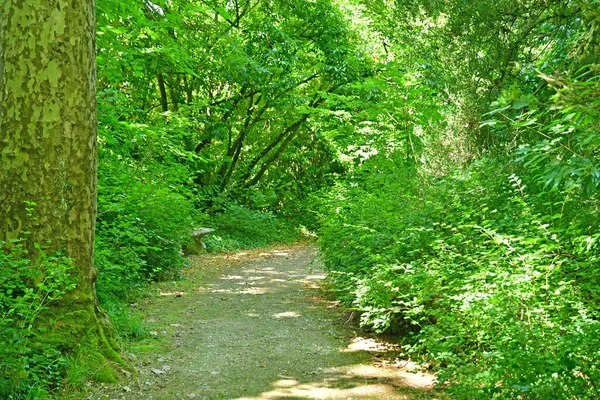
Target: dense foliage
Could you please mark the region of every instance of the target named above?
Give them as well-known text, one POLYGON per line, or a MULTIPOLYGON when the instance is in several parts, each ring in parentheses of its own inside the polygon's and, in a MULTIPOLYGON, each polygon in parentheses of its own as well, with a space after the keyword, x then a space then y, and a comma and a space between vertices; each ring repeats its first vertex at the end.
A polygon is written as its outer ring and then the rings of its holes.
POLYGON ((314 229, 316 215, 311 194, 328 187, 359 157, 365 144, 375 140, 393 145, 390 133, 394 128, 380 118, 383 112, 399 120, 403 117, 394 110, 394 87, 407 79, 393 70, 379 76, 377 57, 384 52, 375 32, 357 7, 342 8, 330 1, 274 1, 198 2, 189 0, 122 2, 104 0, 97 3, 99 144, 99 203, 95 260, 100 273, 97 286, 101 301, 110 310, 118 310, 120 300, 133 300, 148 280, 176 277, 185 260, 179 250, 189 242, 192 229, 199 227, 216 228, 216 233, 205 239, 211 250, 225 250, 297 239, 302 229, 314 229))
POLYGON ((332 182, 327 177, 332 168, 340 170, 333 150, 316 126, 323 113, 328 94, 368 73, 368 63, 357 56, 343 14, 329 1, 304 2, 302 7, 285 1, 265 2, 241 1, 229 4, 205 3, 184 0, 155 2, 118 2, 106 0, 98 2, 98 95, 100 132, 99 209, 97 240, 97 261, 100 271, 98 289, 121 298, 146 279, 174 276, 185 261, 179 254, 195 226, 208 226, 218 229, 208 240, 214 250, 256 245, 297 237, 292 225, 280 221, 276 214, 289 216, 302 213, 306 192, 332 182))
MULTIPOLYGON (((600 7, 592 0, 411 1, 309 0, 97 0, 97 42, 99 139, 98 212, 95 249, 98 295, 121 337, 143 337, 146 333, 138 317, 127 310, 152 280, 176 278, 187 262, 181 251, 197 227, 217 228, 205 241, 213 252, 297 239, 302 231, 317 231, 331 290, 348 306, 358 311, 365 328, 396 334, 409 356, 431 365, 448 397, 470 399, 509 398, 597 398, 600 356, 598 310, 600 303, 599 274, 600 96, 600 7)), ((0 384, 0 397, 33 398, 58 385, 64 374, 65 355, 48 345, 43 352, 35 344, 43 325, 33 324, 39 314, 69 288, 69 260, 58 254, 30 266, 19 245, 0 255, 1 358, 15 360, 0 365, 0 375, 17 377, 0 384)))
POLYGON ((448 383, 453 398, 509 398, 523 393, 530 398, 595 398, 597 394, 592 382, 598 378, 596 366, 599 360, 597 308, 600 293, 596 285, 598 252, 592 232, 597 232, 596 208, 581 208, 587 201, 580 197, 562 198, 557 190, 530 192, 507 159, 505 168, 496 160, 481 160, 463 172, 427 184, 415 176, 409 179, 379 164, 378 173, 355 177, 349 188, 340 188, 335 197, 345 199, 322 229, 322 246, 330 276, 340 297, 362 313, 361 322, 379 332, 390 331, 400 334, 408 353, 415 357, 423 357, 435 366, 441 383, 448 383))
POLYGON ((384 14, 381 3, 370 7, 381 15, 381 27, 399 47, 398 54, 409 60, 418 53, 422 81, 438 94, 442 122, 418 127, 431 142, 410 162, 402 162, 399 152, 380 150, 340 182, 325 202, 320 240, 333 289, 344 302, 361 312, 361 323, 379 332, 397 332, 409 355, 429 362, 437 372, 440 384, 452 398, 596 398, 600 349, 598 342, 600 293, 595 282, 598 275, 598 142, 599 114, 598 5, 592 2, 501 2, 494 4, 426 1, 417 3, 399 1, 384 14), (393 33, 389 25, 397 28, 398 15, 408 24, 393 33), (402 53, 407 43, 416 43, 409 53, 402 53))

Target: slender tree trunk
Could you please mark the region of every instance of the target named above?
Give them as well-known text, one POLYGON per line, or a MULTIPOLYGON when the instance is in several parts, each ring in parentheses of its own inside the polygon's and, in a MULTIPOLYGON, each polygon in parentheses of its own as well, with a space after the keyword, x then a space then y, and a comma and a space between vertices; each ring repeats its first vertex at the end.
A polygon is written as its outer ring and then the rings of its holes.
POLYGON ((160 94, 160 98, 161 106, 163 112, 167 112, 168 110, 168 101, 165 82, 164 78, 162 74, 163 73, 158 73, 157 76, 157 80, 160 94))
MULTIPOLYGON (((225 189, 229 183, 238 163, 242 151, 243 145, 243 139, 236 147, 231 163, 228 170, 223 179, 221 186, 221 190, 225 189)), ((244 131, 248 133, 250 129, 260 121, 262 116, 267 109, 268 105, 266 103, 256 114, 251 123, 249 121, 245 124, 244 131)))
POLYGON ((78 275, 78 286, 60 305, 49 311, 47 340, 60 348, 85 351, 80 353, 97 369, 98 379, 115 380, 106 360, 120 361, 110 323, 97 304, 94 283, 97 273, 93 263, 94 228, 96 215, 97 125, 95 95, 95 67, 94 0, 51 1, 27 0, 0 1, 0 240, 26 239, 30 250, 35 242, 47 246, 47 251, 63 251, 72 259, 78 275), (29 217, 25 202, 35 202, 34 218, 29 217))
POLYGON ((192 86, 189 79, 188 79, 186 75, 184 75, 183 78, 186 96, 187 100, 187 104, 192 104, 193 102, 193 91, 192 86))
POLYGON ((241 182, 247 181, 250 177, 254 169, 262 159, 266 156, 278 145, 283 141, 290 135, 294 135, 297 130, 299 129, 302 124, 308 117, 308 115, 302 117, 291 125, 287 127, 273 140, 266 146, 262 149, 260 153, 251 160, 249 164, 246 168, 246 172, 243 174, 239 180, 241 182))
MULTIPOLYGON (((224 123, 229 120, 231 116, 237 108, 238 104, 246 97, 246 86, 242 87, 239 95, 233 100, 231 105, 224 114, 222 118, 221 117, 221 122, 224 123)), ((212 134, 210 134, 205 138, 196 146, 195 151, 197 153, 199 153, 210 144, 214 138, 212 134)), ((215 106, 221 103, 219 102, 211 104, 215 106)), ((255 92, 250 96, 254 96, 255 92)))
POLYGON ((169 94, 171 101, 173 111, 178 111, 179 109, 179 98, 178 91, 179 85, 180 87, 179 80, 175 77, 171 76, 169 80, 167 81, 169 82, 167 86, 169 94))
POLYGON ((290 132, 288 136, 282 141, 278 149, 264 162, 262 166, 253 178, 249 181, 245 183, 243 187, 246 188, 256 185, 262 178, 267 171, 270 166, 276 161, 291 142, 295 138, 303 123, 308 117, 299 120, 295 123, 288 129, 290 132))
MULTIPOLYGON (((305 121, 309 118, 310 114, 304 114, 291 125, 287 127, 252 160, 244 173, 239 180, 241 182, 245 182, 243 187, 249 187, 255 185, 262 177, 271 164, 276 160, 295 136, 305 121), (249 181, 251 175, 254 169, 262 159, 266 156, 278 145, 281 145, 270 158, 266 161, 264 163, 257 174, 249 181)), ((316 97, 309 106, 312 108, 317 107, 325 101, 323 98, 316 97)))

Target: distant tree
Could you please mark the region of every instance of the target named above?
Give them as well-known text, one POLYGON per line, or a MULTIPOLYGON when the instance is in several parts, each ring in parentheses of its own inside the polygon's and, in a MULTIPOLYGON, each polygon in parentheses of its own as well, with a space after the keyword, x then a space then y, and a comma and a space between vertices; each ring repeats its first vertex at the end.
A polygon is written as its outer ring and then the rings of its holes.
POLYGON ((72 259, 78 276, 78 286, 60 305, 52 308, 47 316, 48 334, 45 339, 62 349, 73 350, 79 345, 87 349, 83 355, 90 363, 105 366, 96 370, 107 380, 115 379, 111 369, 106 367, 106 359, 119 360, 109 321, 97 305, 94 283, 97 273, 93 264, 96 209, 97 130, 95 92, 95 13, 93 0, 73 0, 66 2, 39 0, 14 0, 0 2, 0 240, 8 243, 14 239, 25 239, 30 258, 36 256, 33 243, 42 244, 49 252, 62 251, 72 259), (35 203, 34 219, 28 215, 27 204, 35 203))

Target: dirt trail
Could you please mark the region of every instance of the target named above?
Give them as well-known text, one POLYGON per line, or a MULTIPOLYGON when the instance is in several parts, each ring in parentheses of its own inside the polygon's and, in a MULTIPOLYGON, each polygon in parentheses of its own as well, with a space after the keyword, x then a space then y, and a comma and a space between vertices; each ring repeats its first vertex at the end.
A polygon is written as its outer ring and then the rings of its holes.
POLYGON ((331 303, 319 298, 318 283, 323 277, 315 260, 317 253, 314 247, 295 245, 230 255, 205 255, 194 257, 185 281, 163 284, 157 288, 158 294, 141 306, 152 331, 150 338, 133 348, 140 369, 133 382, 115 387, 105 387, 86 399, 305 399, 410 399, 431 398, 432 377, 421 373, 412 373, 407 369, 415 367, 386 357, 395 352, 394 347, 369 338, 359 337, 345 322, 346 316, 331 303))

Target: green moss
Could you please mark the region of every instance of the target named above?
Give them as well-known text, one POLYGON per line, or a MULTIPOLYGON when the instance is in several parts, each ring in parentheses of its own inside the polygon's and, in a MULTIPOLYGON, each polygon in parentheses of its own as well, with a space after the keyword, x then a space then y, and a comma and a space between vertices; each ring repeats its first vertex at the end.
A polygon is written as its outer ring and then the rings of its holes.
POLYGON ((89 352, 81 359, 86 369, 86 376, 87 376, 95 381, 103 383, 114 383, 118 382, 118 378, 111 364, 107 362, 106 356, 101 351, 92 351, 94 352, 89 352))
POLYGON ((40 338, 40 346, 56 348, 67 354, 75 355, 67 370, 67 376, 77 376, 82 375, 89 379, 106 383, 115 383, 119 380, 117 371, 122 369, 129 370, 130 368, 121 356, 119 347, 114 337, 110 323, 102 311, 97 311, 91 302, 82 303, 78 302, 62 303, 59 307, 49 310, 43 317, 47 334, 40 338))

